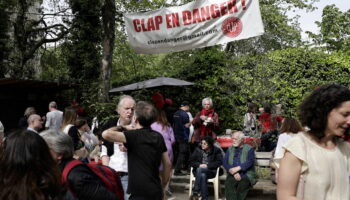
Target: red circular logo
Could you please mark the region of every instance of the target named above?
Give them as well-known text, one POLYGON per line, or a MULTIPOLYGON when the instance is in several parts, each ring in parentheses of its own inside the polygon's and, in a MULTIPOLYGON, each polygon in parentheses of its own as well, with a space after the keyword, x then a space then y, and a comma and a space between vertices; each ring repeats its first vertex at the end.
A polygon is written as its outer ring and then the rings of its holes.
POLYGON ((232 38, 238 36, 242 31, 242 23, 240 19, 235 17, 230 17, 226 19, 225 19, 223 23, 221 28, 223 33, 227 36, 232 38))

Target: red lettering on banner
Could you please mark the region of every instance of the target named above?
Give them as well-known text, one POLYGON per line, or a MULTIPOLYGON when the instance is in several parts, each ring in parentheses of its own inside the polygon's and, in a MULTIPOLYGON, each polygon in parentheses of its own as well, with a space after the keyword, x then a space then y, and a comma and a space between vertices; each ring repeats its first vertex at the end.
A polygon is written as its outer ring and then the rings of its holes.
POLYGON ((150 31, 155 30, 155 26, 153 18, 149 18, 147 22, 148 31, 150 31))
POLYGON ((166 14, 166 20, 167 28, 172 28, 179 27, 180 25, 179 21, 179 17, 178 13, 172 13, 170 14, 166 14))
POLYGON ((140 23, 140 20, 138 19, 134 19, 133 22, 134 28, 136 32, 141 32, 141 28, 139 27, 140 23))
POLYGON ((241 0, 243 10, 246 10, 247 9, 246 6, 245 0, 241 0))
POLYGON ((217 8, 219 8, 217 4, 213 4, 210 6, 211 16, 213 19, 219 17, 220 17, 220 10, 217 8))
MULTIPOLYGON (((216 5, 215 3, 210 5, 198 8, 193 9, 192 11, 186 10, 182 11, 182 17, 184 25, 189 25, 197 23, 206 21, 212 19, 218 18, 226 15, 236 13, 238 12, 237 1, 238 0, 229 0, 216 5)), ((242 5, 242 9, 245 10, 247 9, 246 4, 246 0, 240 0, 242 5)), ((170 15, 165 18, 169 21, 167 21, 167 26, 171 28, 175 27, 170 24, 170 15)))
POLYGON ((227 5, 229 13, 232 14, 234 11, 235 13, 238 12, 238 9, 236 5, 236 0, 230 0, 228 3, 228 7, 227 5))
POLYGON ((145 19, 141 19, 141 27, 143 32, 145 32, 149 30, 146 28, 144 23, 145 19))
POLYGON ((190 11, 186 10, 181 12, 183 13, 182 14, 184 25, 190 25, 191 23, 192 16, 190 11))
POLYGON ((136 32, 145 32, 150 31, 159 30, 160 25, 162 22, 162 17, 160 16, 156 16, 154 17, 155 18, 151 17, 147 19, 134 19, 133 22, 134 28, 136 32))
POLYGON ((160 30, 159 29, 160 24, 164 21, 162 21, 162 16, 156 16, 155 18, 156 26, 156 30, 160 30))
POLYGON ((227 15, 228 13, 228 11, 226 5, 224 5, 228 2, 224 2, 220 4, 221 16, 227 15))
POLYGON ((202 21, 199 14, 199 10, 198 9, 194 9, 193 12, 192 22, 193 24, 199 22, 201 22, 202 21))
POLYGON ((201 13, 202 21, 210 20, 211 16, 210 18, 210 8, 211 7, 208 6, 200 8, 201 12, 199 13, 201 13))

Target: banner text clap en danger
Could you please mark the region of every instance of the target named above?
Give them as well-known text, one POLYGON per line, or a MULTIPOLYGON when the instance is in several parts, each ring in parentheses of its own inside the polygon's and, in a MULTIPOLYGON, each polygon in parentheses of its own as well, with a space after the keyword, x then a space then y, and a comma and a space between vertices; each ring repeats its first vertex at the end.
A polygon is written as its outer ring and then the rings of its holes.
POLYGON ((159 10, 140 13, 132 13, 124 15, 129 42, 134 50, 138 53, 152 54, 156 53, 173 52, 227 43, 231 41, 262 35, 264 31, 260 13, 259 4, 258 0, 198 0, 182 6, 165 8, 159 10))

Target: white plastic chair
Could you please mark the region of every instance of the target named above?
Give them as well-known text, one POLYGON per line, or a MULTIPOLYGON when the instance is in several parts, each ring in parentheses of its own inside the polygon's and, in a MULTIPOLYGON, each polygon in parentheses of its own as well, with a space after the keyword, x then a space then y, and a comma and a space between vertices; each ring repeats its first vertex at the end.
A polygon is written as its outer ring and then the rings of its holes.
MULTIPOLYGON (((219 173, 220 168, 221 167, 217 168, 216 176, 214 178, 208 179, 208 183, 209 182, 213 183, 214 191, 214 199, 217 200, 219 199, 220 186, 219 173)), ((191 167, 190 174, 190 181, 189 192, 189 196, 191 196, 192 192, 193 182, 195 181, 195 177, 192 172, 193 171, 193 167, 191 167)))

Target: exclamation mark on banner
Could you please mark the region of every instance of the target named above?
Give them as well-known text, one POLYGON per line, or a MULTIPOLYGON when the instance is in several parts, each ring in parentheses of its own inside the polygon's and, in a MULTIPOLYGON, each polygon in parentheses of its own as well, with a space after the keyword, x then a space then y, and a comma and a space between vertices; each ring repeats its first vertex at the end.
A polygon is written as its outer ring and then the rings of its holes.
POLYGON ((248 9, 246 7, 246 1, 245 0, 241 0, 243 10, 244 10, 248 9))

